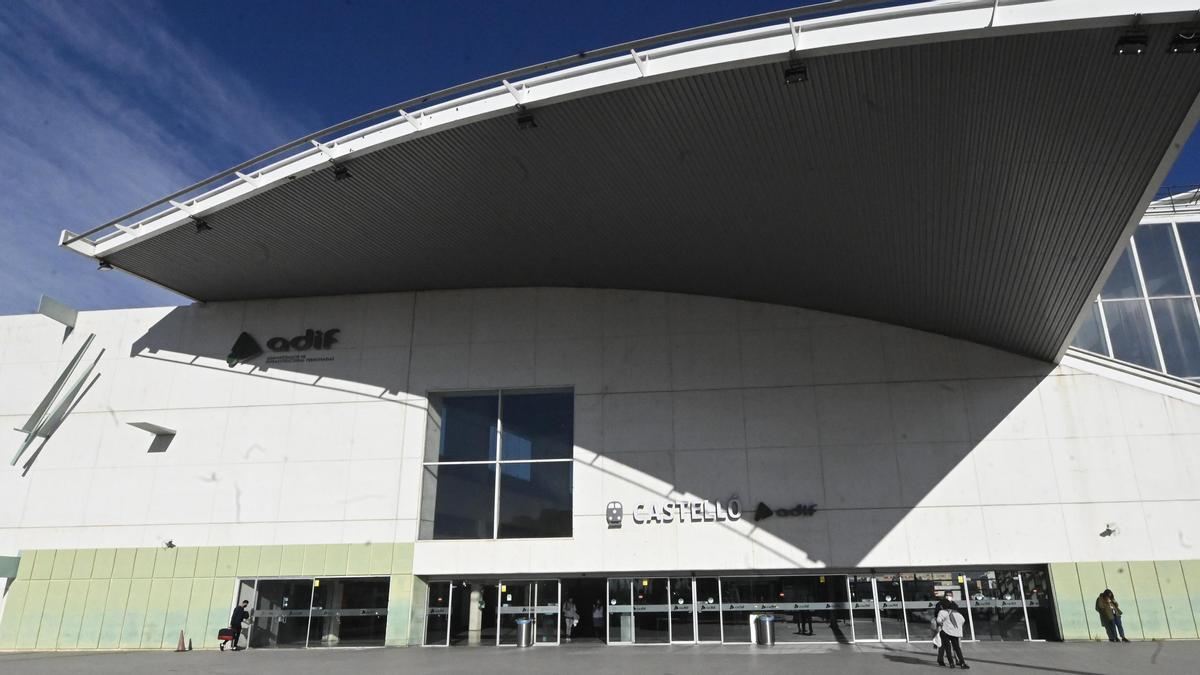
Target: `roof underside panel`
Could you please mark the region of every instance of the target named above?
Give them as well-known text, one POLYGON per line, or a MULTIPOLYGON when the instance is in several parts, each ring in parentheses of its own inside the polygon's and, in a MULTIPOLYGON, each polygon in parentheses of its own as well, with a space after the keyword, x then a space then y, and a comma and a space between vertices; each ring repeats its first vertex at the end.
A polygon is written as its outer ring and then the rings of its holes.
POLYGON ((778 63, 651 83, 537 108, 535 129, 519 129, 512 116, 486 120, 414 139, 353 159, 350 180, 334 181, 328 170, 299 179, 204 217, 213 230, 174 229, 111 255, 111 263, 205 301, 421 289, 511 286, 573 286, 654 289, 789 304, 902 324, 1052 360, 1062 344, 1200 90, 1196 57, 1164 54, 1168 28, 1151 28, 1150 52, 1133 58, 1112 55, 1120 31, 1112 28, 973 39, 807 58, 809 82, 785 86, 778 63))

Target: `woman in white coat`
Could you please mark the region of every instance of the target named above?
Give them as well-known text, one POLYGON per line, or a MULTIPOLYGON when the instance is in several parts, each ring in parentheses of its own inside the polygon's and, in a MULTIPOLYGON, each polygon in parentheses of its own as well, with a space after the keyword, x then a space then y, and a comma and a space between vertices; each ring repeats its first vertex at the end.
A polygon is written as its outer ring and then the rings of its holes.
POLYGON ((938 665, 954 667, 956 656, 958 666, 963 669, 970 669, 963 657, 960 642, 963 635, 963 628, 966 622, 957 605, 954 601, 946 599, 943 603, 939 603, 935 623, 941 642, 938 655, 938 665), (943 661, 943 653, 947 662, 943 661))

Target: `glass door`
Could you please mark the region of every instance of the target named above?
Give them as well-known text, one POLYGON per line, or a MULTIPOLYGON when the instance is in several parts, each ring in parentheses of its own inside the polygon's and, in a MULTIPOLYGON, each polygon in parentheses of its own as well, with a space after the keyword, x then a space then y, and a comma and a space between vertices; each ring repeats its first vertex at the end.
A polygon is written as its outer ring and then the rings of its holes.
POLYGON ((903 591, 900 580, 899 575, 880 575, 875 578, 875 589, 879 620, 880 636, 883 641, 903 641, 907 639, 906 627, 904 622, 903 591))
POLYGON ((428 597, 426 615, 425 646, 449 646, 449 621, 451 597, 453 587, 450 582, 429 582, 428 587, 428 597))
POLYGON ((1017 573, 1021 580, 1020 588, 1026 609, 1027 624, 1030 640, 1058 640, 1057 622, 1053 610, 1053 604, 1050 594, 1050 584, 1047 569, 1027 570, 1017 573))
POLYGON ((633 586, 634 644, 666 644, 670 642, 670 611, 668 578, 637 578, 633 586))
POLYGON ((1020 577, 1014 572, 983 571, 966 573, 966 584, 968 588, 971 619, 976 640, 1003 641, 1024 641, 1030 636, 1025 623, 1025 612, 1021 598, 1020 577))
POLYGON ((517 619, 533 619, 535 611, 534 583, 527 581, 501 581, 499 588, 498 644, 502 646, 507 645, 517 645, 517 619))
POLYGON ((607 639, 608 644, 631 644, 634 640, 633 605, 633 579, 625 578, 609 578, 608 582, 607 603, 608 601, 607 614, 608 618, 607 639))
POLYGON ((564 624, 568 619, 564 618, 560 621, 560 584, 558 580, 543 580, 533 582, 535 614, 535 643, 540 644, 560 644, 560 625, 567 634, 574 630, 578 620, 578 611, 575 612, 573 618, 569 619, 573 624, 569 629, 564 624))
MULTIPOLYGON (((962 585, 954 574, 949 572, 921 572, 901 575, 903 586, 903 603, 909 641, 923 641, 932 638, 936 604, 943 597, 949 598, 960 604, 960 612, 967 613, 962 585)), ((971 639, 970 630, 964 630, 964 639, 971 639)))
POLYGON ((698 642, 718 642, 722 641, 721 626, 721 606, 720 585, 717 578, 707 577, 695 578, 696 598, 696 629, 698 642))
POLYGON ((879 641, 878 615, 876 598, 875 579, 868 576, 849 576, 847 580, 851 605, 853 634, 855 642, 879 641))
POLYGON ((313 581, 313 598, 308 643, 309 647, 364 646, 384 646, 388 608, 389 578, 318 578, 313 581))
POLYGON ((692 643, 696 642, 695 629, 695 620, 693 584, 693 579, 689 577, 673 578, 669 579, 670 599, 670 639, 672 643, 692 643))
POLYGON ((253 622, 250 634, 250 646, 254 648, 275 647, 301 648, 306 646, 309 629, 309 617, 313 592, 313 581, 309 579, 297 580, 293 579, 281 580, 260 579, 257 583, 256 597, 252 612, 253 622))

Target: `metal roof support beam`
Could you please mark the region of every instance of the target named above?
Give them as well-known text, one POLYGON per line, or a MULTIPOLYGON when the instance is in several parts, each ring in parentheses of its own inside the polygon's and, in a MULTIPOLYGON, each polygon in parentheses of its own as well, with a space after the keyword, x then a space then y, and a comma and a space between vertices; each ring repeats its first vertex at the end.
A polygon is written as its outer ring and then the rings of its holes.
POLYGON ((634 63, 637 67, 642 77, 647 77, 649 68, 648 60, 648 56, 644 55, 639 55, 633 48, 630 51, 634 63))
POLYGON ((502 83, 515 100, 518 106, 524 105, 528 92, 527 86, 522 83, 519 87, 512 84, 505 78, 502 83))
POLYGON ((789 31, 792 39, 793 47, 793 51, 799 51, 800 47, 800 34, 802 30, 802 26, 789 17, 788 19, 789 31))
POLYGON ((414 115, 410 114, 401 108, 398 113, 403 120, 413 127, 416 132, 422 130, 423 122, 420 115, 414 115))
POLYGON ((260 185, 259 181, 239 171, 234 171, 235 175, 245 183, 249 185, 253 188, 256 188, 260 185))
POLYGON ((338 163, 333 155, 325 145, 315 140, 310 140, 312 144, 329 163, 337 167, 338 163))

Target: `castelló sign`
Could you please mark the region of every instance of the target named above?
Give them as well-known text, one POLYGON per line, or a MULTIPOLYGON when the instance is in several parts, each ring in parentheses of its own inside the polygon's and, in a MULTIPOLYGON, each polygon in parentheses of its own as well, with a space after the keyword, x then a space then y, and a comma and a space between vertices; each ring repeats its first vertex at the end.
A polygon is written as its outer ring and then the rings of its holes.
MULTIPOLYGON (((731 499, 726 502, 716 501, 669 501, 656 504, 639 504, 632 510, 631 518, 635 524, 660 524, 694 522, 728 522, 741 520, 742 514, 740 502, 736 499, 731 499)), ((623 520, 624 512, 622 503, 613 501, 606 505, 606 519, 610 528, 619 528, 623 520)))

